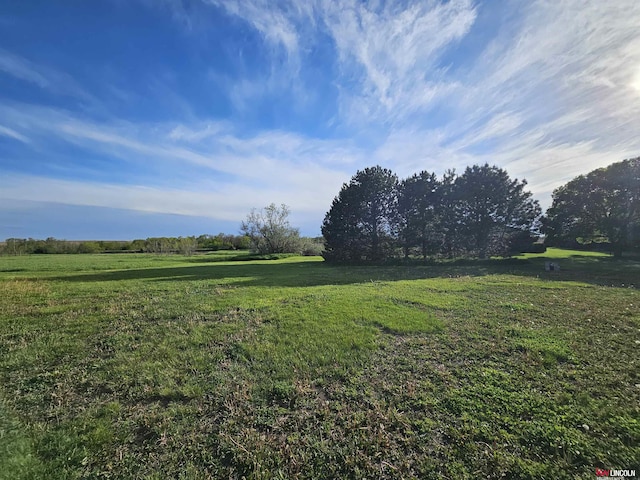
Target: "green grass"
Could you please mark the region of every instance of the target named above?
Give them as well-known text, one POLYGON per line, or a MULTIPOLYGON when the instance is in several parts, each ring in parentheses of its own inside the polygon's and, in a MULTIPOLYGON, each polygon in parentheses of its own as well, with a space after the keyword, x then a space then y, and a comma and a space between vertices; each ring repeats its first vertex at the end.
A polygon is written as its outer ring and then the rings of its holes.
POLYGON ((640 262, 595 254, 550 249, 546 254, 524 255, 518 262, 485 261, 423 266, 333 267, 313 256, 236 262, 237 251, 195 256, 99 255, 0 257, 0 479, 92 478, 546 478, 594 478, 595 468, 640 468, 640 297, 637 290, 640 262), (546 258, 561 263, 561 272, 544 272, 546 258))

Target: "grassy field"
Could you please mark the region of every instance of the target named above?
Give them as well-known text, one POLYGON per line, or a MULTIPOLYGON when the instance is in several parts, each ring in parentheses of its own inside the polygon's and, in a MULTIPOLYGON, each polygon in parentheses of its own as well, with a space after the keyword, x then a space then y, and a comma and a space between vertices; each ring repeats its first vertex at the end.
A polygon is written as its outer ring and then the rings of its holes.
POLYGON ((517 260, 456 263, 448 265, 376 267, 337 267, 324 264, 320 258, 291 257, 274 261, 231 262, 225 253, 199 256, 103 255, 0 257, 0 479, 159 478, 244 478, 466 478, 595 479, 595 468, 640 469, 640 262, 581 252, 551 250, 517 260), (561 272, 544 272, 545 258, 559 260, 561 272))

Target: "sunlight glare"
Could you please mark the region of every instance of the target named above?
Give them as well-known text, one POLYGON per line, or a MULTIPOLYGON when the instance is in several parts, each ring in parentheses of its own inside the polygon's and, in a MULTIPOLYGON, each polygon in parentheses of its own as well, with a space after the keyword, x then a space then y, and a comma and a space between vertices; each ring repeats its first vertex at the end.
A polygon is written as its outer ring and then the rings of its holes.
POLYGON ((633 78, 631 83, 631 87, 635 89, 639 94, 640 92, 640 68, 638 68, 633 78))

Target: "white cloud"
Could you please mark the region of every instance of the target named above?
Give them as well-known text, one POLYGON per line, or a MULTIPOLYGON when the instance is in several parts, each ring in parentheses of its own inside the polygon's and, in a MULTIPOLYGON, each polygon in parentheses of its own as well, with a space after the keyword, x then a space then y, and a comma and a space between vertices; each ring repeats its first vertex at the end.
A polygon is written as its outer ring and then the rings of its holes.
POLYGON ((231 127, 223 122, 207 122, 203 125, 199 125, 194 127, 190 127, 183 125, 178 125, 171 130, 168 136, 171 140, 187 142, 197 142, 208 138, 217 136, 226 131, 231 127))
POLYGON ((632 78, 630 84, 629 82, 630 87, 636 91, 639 96, 640 94, 640 66, 638 66, 635 73, 632 78))
POLYGON ((235 209, 234 200, 238 200, 237 195, 229 196, 229 192, 216 193, 210 192, 198 192, 176 189, 171 190, 140 186, 133 186, 53 179, 42 177, 10 174, 3 177, 0 183, 1 196, 6 199, 39 202, 127 209, 148 212, 214 217, 227 220, 232 219, 235 209))
MULTIPOLYGON (((359 169, 379 162, 403 176, 425 169, 437 172, 483 162, 505 167, 512 176, 526 177, 533 192, 548 206, 550 191, 576 175, 640 153, 640 1, 624 0, 614 2, 540 1, 515 4, 475 3, 470 0, 381 2, 315 0, 271 2, 264 0, 228 1, 210 0, 216 7, 243 21, 261 35, 272 56, 264 59, 267 78, 228 78, 216 71, 237 110, 253 108, 252 101, 292 85, 310 57, 310 45, 330 38, 334 57, 326 69, 339 72, 328 80, 341 94, 333 132, 341 139, 319 138, 283 130, 246 131, 243 125, 227 120, 201 118, 191 122, 152 124, 111 119, 100 121, 61 110, 18 104, 0 104, 0 134, 42 149, 50 138, 61 138, 91 152, 109 155, 162 172, 172 187, 155 184, 152 178, 140 186, 76 182, 30 177, 13 178, 17 185, 2 192, 24 199, 30 193, 45 201, 66 201, 77 204, 207 216, 229 220, 240 220, 250 208, 284 202, 318 223, 342 184, 359 169), (492 24, 495 30, 482 33, 493 38, 479 55, 455 57, 455 47, 479 26, 480 16, 491 17, 500 8, 511 9, 510 24, 492 24), (448 61, 464 69, 448 69, 439 66, 447 53, 448 61), (437 105, 446 116, 430 114, 437 105)), ((69 78, 0 49, 0 71, 53 92, 83 91, 69 78)), ((181 20, 190 13, 167 0, 181 20)), ((184 101, 177 92, 171 101, 177 105, 184 101)))
POLYGON ((9 119, 20 124, 44 145, 52 138, 63 139, 80 146, 88 152, 116 156, 138 166, 146 166, 150 172, 144 184, 137 187, 29 177, 12 179, 2 191, 3 197, 18 200, 34 195, 34 201, 66 203, 198 216, 209 216, 223 220, 239 219, 253 207, 261 207, 272 202, 289 204, 296 215, 311 215, 318 224, 343 182, 350 178, 351 162, 359 153, 347 143, 310 139, 287 132, 268 131, 252 136, 238 136, 229 125, 223 123, 134 125, 125 123, 98 124, 87 123, 67 113, 49 108, 35 108, 24 105, 0 110, 0 119, 9 119), (159 170, 163 181, 158 184, 150 170, 159 170))
POLYGON ((294 59, 298 56, 299 42, 298 31, 293 21, 300 15, 310 12, 303 7, 303 2, 286 2, 283 9, 279 9, 277 5, 267 0, 244 1, 240 0, 208 0, 209 3, 225 10, 231 15, 244 19, 255 29, 260 32, 270 45, 283 47, 290 59, 294 59))
POLYGON ((400 172, 425 168, 441 172, 447 168, 487 162, 505 167, 513 176, 526 177, 532 190, 547 207, 551 190, 577 175, 616 161, 640 155, 640 100, 632 87, 640 64, 640 3, 633 1, 611 3, 557 2, 540 1, 527 4, 518 14, 522 15, 515 28, 502 29, 484 52, 464 75, 455 77, 457 85, 449 84, 452 90, 446 101, 452 121, 424 127, 413 116, 411 127, 400 124, 390 130, 385 143, 376 149, 376 157, 400 172))
POLYGON ((208 3, 224 9, 229 15, 242 19, 262 35, 268 45, 275 50, 270 60, 273 66, 267 79, 246 79, 230 82, 229 92, 235 105, 240 109, 257 96, 271 93, 278 88, 297 88, 296 96, 304 101, 305 91, 293 80, 299 75, 303 58, 316 43, 331 38, 337 54, 336 62, 341 77, 334 80, 341 93, 342 114, 349 123, 361 123, 363 118, 384 123, 401 120, 406 116, 426 108, 450 94, 456 83, 443 82, 443 72, 435 67, 440 56, 446 49, 464 37, 474 23, 476 12, 471 0, 455 0, 448 2, 385 2, 383 6, 351 0, 339 2, 324 0, 269 2, 265 0, 228 1, 208 0, 208 3), (277 55, 278 49, 286 52, 286 63, 277 55))
POLYGON ((34 84, 42 88, 46 88, 50 85, 48 79, 43 75, 28 61, 22 58, 12 54, 4 50, 0 50, 0 71, 20 79, 34 84))
POLYGON ((287 192, 272 186, 264 186, 258 189, 242 184, 215 184, 215 182, 193 184, 185 188, 167 188, 55 179, 28 175, 5 174, 0 180, 0 198, 13 201, 23 201, 114 208, 154 213, 174 214, 203 217, 224 221, 241 221, 252 208, 261 208, 273 202, 288 204, 297 218, 304 219, 314 218, 318 226, 332 196, 320 199, 325 201, 320 203, 318 198, 333 194, 317 188, 318 182, 323 180, 322 172, 311 171, 289 179, 295 181, 298 188, 287 192))
POLYGON ((28 138, 12 129, 0 125, 0 135, 14 139, 27 144, 31 142, 28 138))
POLYGON ((66 73, 44 65, 37 64, 17 55, 0 48, 0 72, 7 74, 24 81, 35 85, 54 94, 75 97, 84 100, 91 100, 92 96, 84 90, 72 76, 66 73))
POLYGON ((491 48, 480 60, 467 88, 471 89, 470 102, 487 104, 496 110, 508 105, 512 108, 516 106, 530 115, 539 116, 550 110, 565 113, 576 108, 607 105, 612 112, 621 105, 622 97, 627 96, 622 86, 628 83, 633 71, 640 62, 640 33, 637 28, 640 11, 640 4, 632 0, 612 3, 571 1, 560 2, 531 2, 525 12, 521 30, 511 39, 499 37, 502 46, 491 48))
POLYGON ((347 101, 356 109, 355 118, 364 113, 381 117, 400 117, 429 106, 434 100, 448 93, 450 87, 441 81, 441 73, 435 66, 443 50, 458 41, 469 31, 476 17, 476 13, 471 1, 462 0, 443 3, 417 2, 402 6, 391 2, 378 8, 359 2, 332 2, 328 0, 323 3, 323 18, 336 44, 344 77, 352 77, 355 73, 352 66, 354 61, 364 70, 362 89, 347 101))

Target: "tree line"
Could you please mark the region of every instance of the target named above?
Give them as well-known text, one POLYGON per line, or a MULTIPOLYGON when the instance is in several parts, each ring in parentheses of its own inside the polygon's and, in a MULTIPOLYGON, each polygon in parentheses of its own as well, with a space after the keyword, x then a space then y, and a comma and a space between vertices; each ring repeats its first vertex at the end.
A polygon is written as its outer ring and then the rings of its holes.
POLYGON ((10 238, 0 245, 0 254, 134 252, 191 254, 195 252, 225 249, 250 249, 259 254, 296 253, 307 255, 323 255, 326 261, 341 263, 377 262, 395 258, 438 258, 504 256, 524 252, 541 252, 547 246, 608 250, 618 257, 625 251, 640 251, 640 157, 622 161, 577 177, 553 192, 552 205, 543 216, 538 202, 526 188, 526 180, 511 179, 504 169, 486 164, 467 167, 461 175, 449 169, 440 178, 425 170, 402 180, 390 170, 377 166, 359 171, 340 189, 324 219, 320 238, 304 238, 289 222, 289 206, 272 204, 260 210, 253 209, 241 226, 241 235, 220 234, 185 237, 154 237, 127 242, 113 241, 67 241, 50 238, 43 240, 10 238), (541 234, 545 236, 544 246, 540 241, 541 234))
POLYGON ((287 219, 289 212, 287 205, 283 205, 281 209, 272 204, 261 211, 253 210, 244 224, 240 235, 226 234, 177 237, 152 237, 127 241, 70 241, 50 237, 44 240, 29 238, 9 238, 0 244, 0 254, 9 255, 42 254, 122 253, 142 253, 191 255, 195 253, 222 250, 251 250, 256 253, 295 253, 303 255, 320 255, 323 248, 322 238, 301 237, 298 230, 290 226, 287 219))
POLYGON ((640 251, 640 157, 619 162, 577 177, 553 192, 552 205, 543 217, 539 204, 526 189, 526 180, 511 179, 504 169, 486 164, 467 167, 461 176, 450 170, 439 178, 433 173, 423 171, 401 181, 391 170, 377 166, 358 171, 336 196, 321 225, 325 244, 324 258, 332 263, 377 262, 399 257, 485 257, 493 255, 505 256, 517 253, 543 251, 546 246, 607 250, 619 257, 626 251, 640 251), (544 246, 538 239, 544 235, 544 246))
MULTIPOLYGON (((619 257, 625 251, 640 251, 640 158, 619 162, 577 177, 554 191, 552 205, 543 216, 539 204, 526 189, 526 180, 511 179, 504 169, 486 164, 467 167, 461 175, 449 169, 439 179, 434 173, 422 171, 402 180, 390 170, 377 166, 358 171, 341 189, 325 216, 322 228, 325 261, 339 263, 380 262, 395 258, 439 258, 505 256, 526 252, 544 252, 547 246, 605 250, 619 257)), ((295 252, 300 239, 298 230, 292 227, 288 222, 289 208, 284 204, 280 209, 273 204, 260 211, 253 210, 242 225, 242 230, 251 240, 252 249, 259 253, 295 252)))
POLYGON ((70 254, 93 253, 155 253, 159 254, 178 253, 189 255, 199 251, 232 250, 242 250, 250 248, 250 239, 245 235, 233 235, 221 233, 217 235, 204 234, 199 236, 177 237, 152 237, 127 241, 69 241, 50 237, 45 240, 29 238, 8 238, 0 247, 0 253, 8 255, 39 254, 70 254))
POLYGON ((439 178, 434 173, 423 171, 403 180, 390 170, 377 166, 358 171, 349 183, 345 183, 326 214, 322 227, 325 244, 324 258, 331 262, 380 262, 391 258, 417 256, 424 258, 442 256, 450 258, 461 256, 475 256, 481 258, 493 255, 507 255, 533 248, 539 233, 541 210, 539 204, 525 188, 527 183, 523 180, 511 179, 504 169, 486 164, 469 167, 459 176, 452 169, 439 178))

